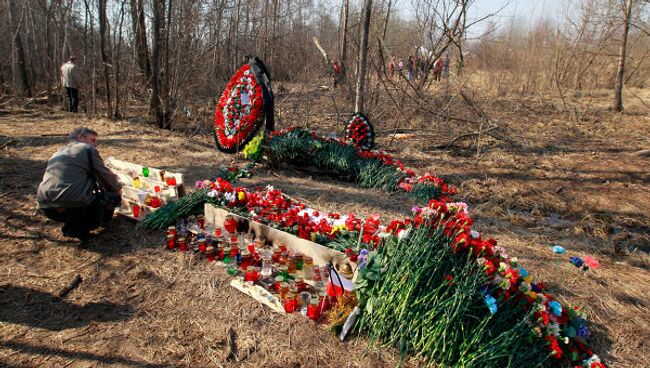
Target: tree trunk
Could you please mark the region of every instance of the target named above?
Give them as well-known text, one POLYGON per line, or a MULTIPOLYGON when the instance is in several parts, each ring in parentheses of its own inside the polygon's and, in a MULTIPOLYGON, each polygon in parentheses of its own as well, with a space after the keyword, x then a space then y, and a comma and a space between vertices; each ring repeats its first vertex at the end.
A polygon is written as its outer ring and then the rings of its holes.
POLYGON ((367 67, 368 45, 369 30, 371 17, 372 0, 364 0, 364 4, 362 22, 361 37, 359 49, 358 74, 356 88, 355 112, 364 112, 365 84, 366 71, 367 67))
POLYGON ((339 53, 341 72, 341 77, 345 78, 346 74, 347 58, 347 39, 348 29, 349 7, 349 0, 344 0, 341 11, 340 39, 339 42, 339 53))
POLYGON ((152 23, 153 27, 152 40, 152 45, 151 68, 152 74, 150 83, 152 91, 150 106, 150 113, 155 116, 157 122, 160 128, 164 128, 164 122, 160 97, 159 79, 160 71, 160 49, 162 42, 161 32, 164 20, 164 0, 153 0, 153 19, 152 23))
POLYGON ((627 0, 624 7, 623 32, 619 53, 619 58, 616 79, 614 89, 615 94, 614 99, 614 111, 623 112, 623 98, 622 94, 623 90, 625 65, 627 49, 628 36, 630 25, 631 12, 633 4, 633 0, 627 0))
POLYGON ((25 54, 20 33, 20 29, 21 17, 19 17, 16 9, 15 0, 9 0, 11 27, 13 39, 17 60, 19 82, 21 91, 29 97, 32 97, 32 93, 31 86, 29 82, 26 61, 25 54))
POLYGON ((109 68, 112 68, 111 59, 108 50, 109 35, 106 34, 109 32, 109 27, 106 10, 107 0, 99 0, 100 42, 100 49, 104 73, 105 84, 107 103, 107 113, 109 118, 112 118, 113 114, 111 97, 110 74, 109 68))
POLYGON ((163 112, 163 129, 171 129, 171 124, 170 120, 171 114, 171 100, 169 83, 171 71, 170 64, 170 47, 169 42, 171 31, 172 6, 173 0, 168 0, 168 8, 166 13, 167 21, 165 28, 165 59, 163 75, 164 75, 164 82, 162 94, 163 112))
POLYGON ((125 12, 125 8, 126 0, 122 0, 120 11, 119 24, 115 30, 114 28, 114 40, 112 44, 115 48, 112 53, 115 57, 114 62, 114 74, 115 102, 114 117, 117 119, 121 119, 123 115, 121 111, 122 95, 120 89, 122 82, 121 57, 122 39, 122 34, 125 12))
POLYGON ((151 81, 151 66, 147 42, 145 17, 143 4, 143 0, 130 0, 131 10, 131 17, 135 44, 136 58, 139 67, 144 77, 143 79, 146 85, 149 85, 151 81))

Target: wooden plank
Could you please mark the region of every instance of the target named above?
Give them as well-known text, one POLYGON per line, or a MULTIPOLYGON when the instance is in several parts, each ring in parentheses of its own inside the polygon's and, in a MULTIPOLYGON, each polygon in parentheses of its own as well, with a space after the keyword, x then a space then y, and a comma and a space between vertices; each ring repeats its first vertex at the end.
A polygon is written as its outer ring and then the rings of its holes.
POLYGON ((244 282, 243 278, 239 277, 231 280, 230 285, 246 295, 248 295, 262 304, 266 305, 274 311, 280 313, 285 314, 283 303, 275 296, 270 293, 262 287, 251 282, 244 282))
POLYGON ((106 160, 106 164, 118 177, 123 184, 122 191, 122 202, 120 207, 116 208, 116 213, 139 221, 145 218, 148 214, 158 209, 145 204, 143 198, 148 195, 160 197, 163 204, 176 199, 183 195, 183 174, 171 172, 153 167, 148 167, 149 171, 149 177, 141 176, 142 170, 145 166, 120 160, 109 156, 106 160), (176 180, 176 186, 168 186, 165 181, 165 177, 173 176, 176 180), (138 177, 141 184, 141 188, 134 188, 133 183, 133 177, 138 177), (138 217, 134 217, 133 209, 133 205, 138 205, 140 208, 140 213, 138 217), (155 192, 156 185, 160 188, 160 192, 155 192))
MULTIPOLYGON (((335 265, 339 265, 345 262, 349 262, 347 257, 341 252, 328 248, 324 246, 277 229, 272 228, 261 223, 247 219, 215 206, 211 204, 205 204, 204 208, 205 224, 212 224, 222 228, 226 216, 232 215, 238 221, 243 221, 248 222, 249 231, 254 232, 256 237, 263 237, 274 244, 284 244, 295 252, 299 252, 307 256, 312 257, 315 265, 324 266, 331 262, 335 265)), ((352 268, 355 269, 357 265, 351 264, 352 268)))

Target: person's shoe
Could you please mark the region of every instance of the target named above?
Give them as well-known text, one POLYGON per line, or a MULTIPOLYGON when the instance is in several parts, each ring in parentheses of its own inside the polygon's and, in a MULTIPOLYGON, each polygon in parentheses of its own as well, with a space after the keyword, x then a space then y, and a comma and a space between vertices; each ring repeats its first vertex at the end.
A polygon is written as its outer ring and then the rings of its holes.
POLYGON ((76 238, 84 242, 88 240, 92 237, 90 232, 87 230, 76 229, 76 228, 68 226, 68 224, 64 224, 62 228, 62 234, 67 237, 74 238, 76 238))

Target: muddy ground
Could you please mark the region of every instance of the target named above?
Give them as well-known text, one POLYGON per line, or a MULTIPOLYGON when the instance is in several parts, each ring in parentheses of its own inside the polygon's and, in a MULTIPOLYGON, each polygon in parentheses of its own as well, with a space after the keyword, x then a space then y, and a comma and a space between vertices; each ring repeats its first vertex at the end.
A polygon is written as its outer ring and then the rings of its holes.
MULTIPOLYGON (((185 173, 188 184, 212 176, 219 165, 232 163, 236 158, 215 152, 211 137, 159 130, 137 119, 118 121, 72 115, 43 107, 0 111, 0 245, 0 365, 11 367, 150 367, 249 366, 280 367, 374 367, 398 365, 400 356, 389 350, 366 350, 366 341, 362 338, 339 344, 334 335, 301 317, 277 315, 231 288, 223 271, 187 255, 167 252, 162 249, 163 232, 134 230, 134 223, 123 217, 84 246, 61 235, 59 227, 35 212, 35 192, 49 157, 66 142, 66 135, 74 126, 89 125, 100 133, 99 149, 102 155, 185 173), (84 279, 80 285, 62 299, 56 294, 78 274, 84 279)), ((561 112, 556 102, 518 99, 491 102, 482 108, 500 125, 493 138, 486 134, 477 152, 474 136, 448 148, 434 148, 469 130, 462 122, 437 123, 419 127, 416 135, 391 141, 391 124, 378 121, 379 143, 420 173, 431 171, 459 188, 457 199, 468 202, 478 230, 495 238, 513 255, 518 257, 536 279, 544 280, 562 302, 583 306, 592 322, 592 348, 613 367, 650 367, 650 294, 650 159, 636 153, 650 147, 650 117, 641 110, 622 115, 610 113, 594 103, 578 115, 561 112), (584 273, 567 262, 569 255, 593 255, 601 262, 601 268, 584 273), (568 255, 557 256, 550 251, 552 243, 566 247, 568 255)), ((255 169, 255 176, 242 182, 247 186, 271 184, 317 208, 344 213, 379 214, 386 218, 406 216, 412 204, 403 195, 356 188, 352 185, 291 170, 270 171, 263 166, 255 169)), ((305 106, 286 100, 281 105, 280 128, 299 122, 324 131, 337 125, 331 118, 288 119, 307 112, 305 106)), ((418 366, 418 361, 408 358, 406 365, 418 366)))

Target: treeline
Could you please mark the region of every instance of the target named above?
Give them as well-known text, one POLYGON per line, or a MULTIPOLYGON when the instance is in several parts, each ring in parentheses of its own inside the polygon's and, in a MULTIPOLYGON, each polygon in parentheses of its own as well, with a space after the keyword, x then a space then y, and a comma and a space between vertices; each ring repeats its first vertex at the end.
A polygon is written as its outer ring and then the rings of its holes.
MULTIPOLYGON (((613 95, 619 95, 624 84, 645 87, 650 66, 646 58, 649 52, 648 0, 583 0, 570 3, 576 8, 565 20, 539 22, 534 28, 515 22, 498 25, 487 16, 481 21, 488 24, 480 38, 469 38, 477 22, 467 14, 477 0, 399 1, 399 8, 412 7, 411 12, 398 12, 395 0, 368 1, 254 0, 6 0, 0 3, 0 53, 3 57, 0 66, 0 82, 4 94, 40 97, 53 104, 62 99, 58 68, 71 55, 75 55, 85 77, 81 108, 88 113, 118 118, 130 115, 144 106, 161 127, 169 127, 176 117, 196 110, 195 106, 211 106, 232 73, 241 65, 246 55, 257 55, 265 61, 275 81, 310 81, 327 76, 334 60, 341 64, 346 78, 339 88, 343 98, 350 99, 354 96, 362 30, 362 8, 368 4, 371 8, 365 78, 367 88, 360 89, 374 102, 383 98, 428 101, 439 89, 429 77, 435 59, 445 57, 451 61, 452 78, 462 78, 463 84, 472 83, 499 94, 531 94, 549 91, 561 94, 598 88, 613 89, 613 95), (410 55, 419 55, 423 60, 425 76, 415 81, 392 80, 386 72, 386 64, 392 55, 405 59, 410 55), (323 53, 315 46, 314 37, 322 44, 323 53)), ((615 100, 613 106, 622 110, 622 101, 615 100)))

